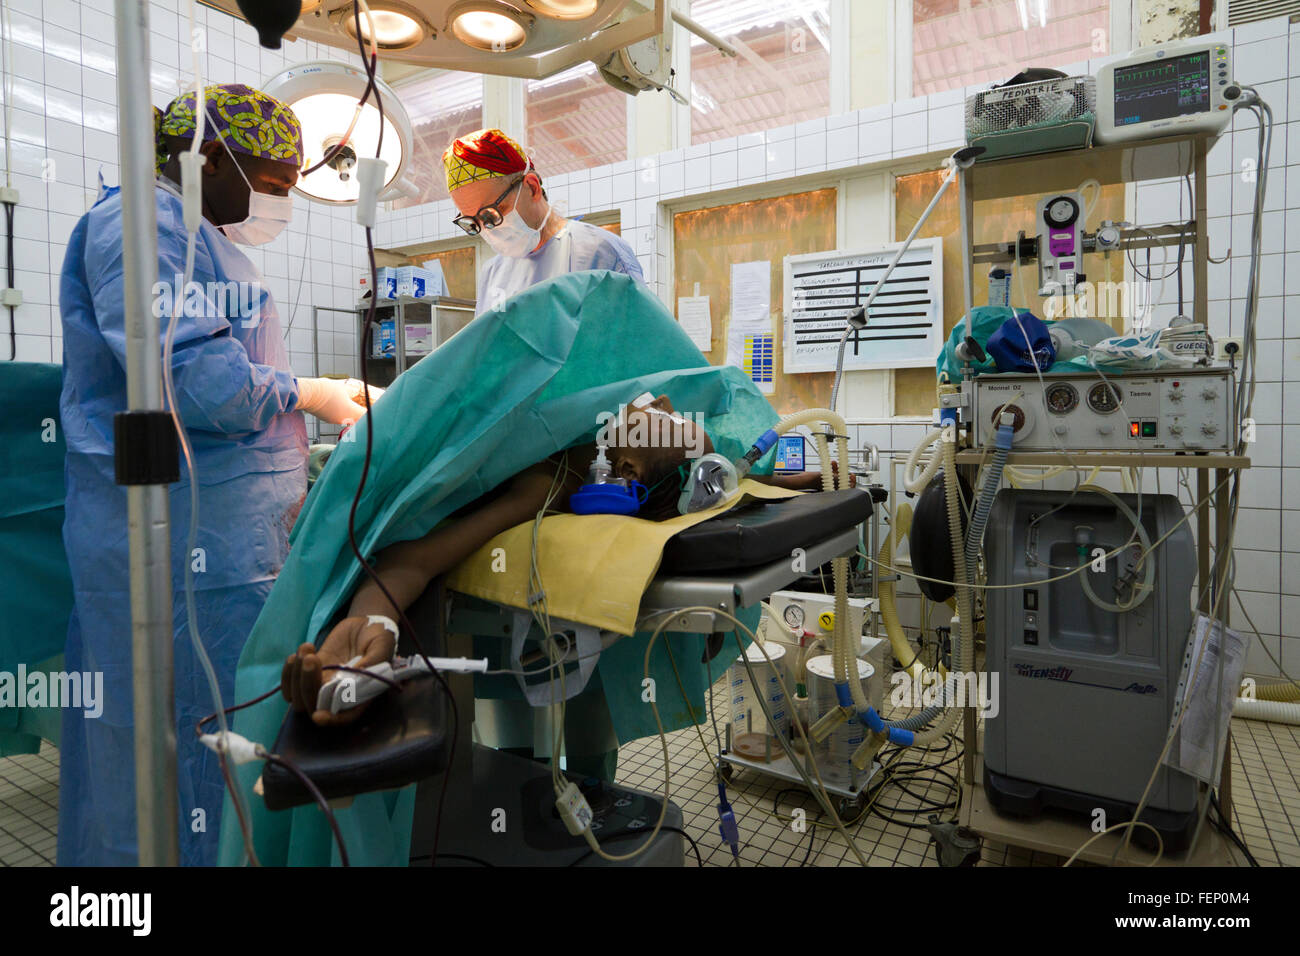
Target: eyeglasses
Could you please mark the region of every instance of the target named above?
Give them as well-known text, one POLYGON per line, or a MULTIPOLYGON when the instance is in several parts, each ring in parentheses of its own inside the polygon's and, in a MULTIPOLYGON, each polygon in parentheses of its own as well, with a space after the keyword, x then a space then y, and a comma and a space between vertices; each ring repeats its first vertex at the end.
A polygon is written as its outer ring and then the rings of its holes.
POLYGON ((491 229, 501 224, 503 217, 499 207, 509 194, 523 183, 525 179, 521 177, 509 186, 492 203, 480 208, 476 215, 462 215, 454 218, 452 222, 469 235, 478 235, 483 228, 491 229))

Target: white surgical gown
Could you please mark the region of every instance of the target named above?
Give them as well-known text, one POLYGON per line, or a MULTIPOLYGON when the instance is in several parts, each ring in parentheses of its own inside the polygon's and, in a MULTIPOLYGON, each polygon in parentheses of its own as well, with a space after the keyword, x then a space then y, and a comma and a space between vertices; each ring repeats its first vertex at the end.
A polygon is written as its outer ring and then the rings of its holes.
POLYGON ((542 281, 573 272, 593 270, 608 270, 626 274, 645 282, 639 261, 627 241, 612 232, 579 220, 571 220, 539 250, 522 257, 496 256, 487 263, 479 278, 477 290, 477 310, 480 314, 498 305, 506 299, 542 281))

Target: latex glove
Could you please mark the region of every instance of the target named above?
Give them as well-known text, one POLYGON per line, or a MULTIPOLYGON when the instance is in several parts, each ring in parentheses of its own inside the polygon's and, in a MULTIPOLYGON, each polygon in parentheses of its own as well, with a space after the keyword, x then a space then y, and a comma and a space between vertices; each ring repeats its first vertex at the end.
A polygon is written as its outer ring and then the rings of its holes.
POLYGON ((384 624, 368 624, 366 616, 346 617, 332 630, 319 649, 308 643, 302 644, 296 653, 288 657, 282 669, 281 692, 295 710, 309 712, 314 723, 320 726, 347 724, 361 715, 368 702, 334 714, 316 707, 319 691, 322 685, 337 676, 337 671, 324 669, 326 665, 341 665, 360 655, 361 659, 354 667, 362 669, 391 660, 396 647, 396 640, 384 624))
POLYGON ((322 378, 298 378, 297 382, 299 390, 298 409, 332 424, 345 425, 353 424, 365 414, 365 408, 354 400, 353 395, 359 393, 359 389, 353 389, 347 381, 322 378))
MULTIPOLYGON (((365 399, 365 387, 363 382, 358 379, 351 378, 346 380, 346 384, 350 390, 350 397, 353 402, 364 408, 366 404, 365 399)), ((373 385, 369 387, 370 404, 373 406, 384 393, 384 389, 373 385)))

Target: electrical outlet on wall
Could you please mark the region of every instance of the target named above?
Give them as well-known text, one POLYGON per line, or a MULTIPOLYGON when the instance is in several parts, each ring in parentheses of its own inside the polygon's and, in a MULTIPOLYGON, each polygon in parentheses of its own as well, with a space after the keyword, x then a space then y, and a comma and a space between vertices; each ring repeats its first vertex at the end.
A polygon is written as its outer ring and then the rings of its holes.
POLYGON ((1215 340, 1215 359, 1226 361, 1240 359, 1244 345, 1242 337, 1220 337, 1215 340))

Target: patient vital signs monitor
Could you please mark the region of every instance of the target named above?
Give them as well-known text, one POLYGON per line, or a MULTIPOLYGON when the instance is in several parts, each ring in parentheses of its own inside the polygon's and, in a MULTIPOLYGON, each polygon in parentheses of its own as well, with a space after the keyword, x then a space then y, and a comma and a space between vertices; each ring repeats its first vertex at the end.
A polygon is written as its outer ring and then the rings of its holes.
POLYGON ((1167 136, 1218 132, 1231 120, 1231 107, 1240 90, 1232 80, 1231 56, 1226 43, 1187 43, 1148 49, 1102 67, 1097 76, 1097 119, 1094 136, 1097 143, 1108 144, 1167 136))

